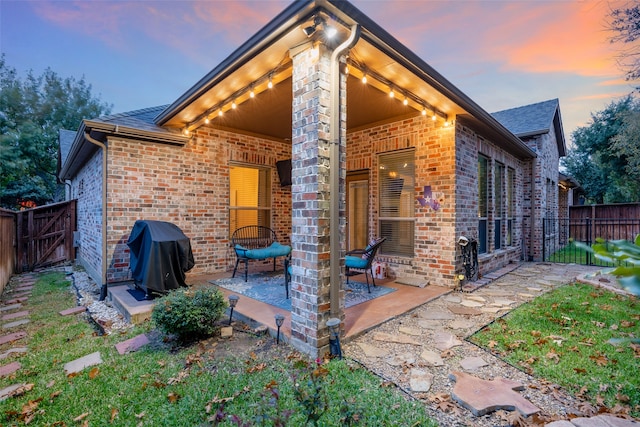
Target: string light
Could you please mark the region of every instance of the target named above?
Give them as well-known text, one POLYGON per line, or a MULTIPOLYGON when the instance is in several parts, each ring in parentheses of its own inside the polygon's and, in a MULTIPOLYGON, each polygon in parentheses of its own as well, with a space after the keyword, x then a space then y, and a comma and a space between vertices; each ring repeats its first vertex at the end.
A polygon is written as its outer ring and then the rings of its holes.
MULTIPOLYGON (((259 87, 267 79, 267 89, 272 89, 274 86, 273 78, 276 73, 280 73, 290 68, 290 64, 283 60, 278 66, 249 85, 235 92, 225 99, 214 105, 193 122, 186 123, 183 131, 184 135, 190 135, 190 129, 199 126, 199 123, 209 124, 215 111, 218 110, 217 117, 222 117, 224 113, 223 108, 227 105, 231 109, 237 109, 238 105, 238 99, 243 100, 247 96, 252 99, 256 96, 255 86, 259 87)), ((352 57, 348 57, 345 62, 343 72, 347 75, 352 73, 351 66, 362 72, 361 83, 368 84, 369 80, 369 76, 373 76, 374 80, 388 87, 388 96, 392 99, 396 97, 394 84, 383 76, 369 69, 363 64, 353 60, 352 57)), ((431 116, 432 121, 436 122, 438 114, 445 119, 443 126, 449 126, 451 125, 447 115, 413 93, 402 89, 403 105, 408 106, 411 100, 413 106, 418 110, 422 105, 421 115, 426 117, 429 109, 432 111, 431 116), (418 104, 417 108, 414 105, 418 104)))

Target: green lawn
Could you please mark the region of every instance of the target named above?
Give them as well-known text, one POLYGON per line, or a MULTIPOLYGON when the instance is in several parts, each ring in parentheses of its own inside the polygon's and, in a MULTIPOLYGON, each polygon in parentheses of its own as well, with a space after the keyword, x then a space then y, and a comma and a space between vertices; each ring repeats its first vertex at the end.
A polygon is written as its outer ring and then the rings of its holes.
MULTIPOLYGON (((33 425, 158 426, 216 425, 220 419, 219 425, 314 425, 308 419, 317 419, 317 425, 341 425, 436 426, 427 416, 423 404, 409 400, 395 388, 386 386, 380 378, 346 360, 316 363, 282 345, 276 347, 270 337, 258 339, 255 353, 234 349, 234 341, 211 340, 178 349, 160 340, 134 353, 119 355, 113 345, 151 329, 149 323, 126 332, 100 336, 83 316, 59 316, 58 311, 75 306, 75 295, 62 273, 41 276, 24 308, 31 311, 31 323, 25 325, 28 337, 14 345, 27 345, 30 352, 17 358, 23 367, 10 378, 0 378, 0 389, 16 383, 26 384, 22 395, 9 398, 0 405, 0 425, 27 424, 33 425), (103 363, 74 376, 64 376, 64 363, 97 351, 101 353, 103 363)), ((240 336, 245 332, 236 330, 233 335, 240 336)))
POLYGON ((640 305, 637 298, 623 296, 584 284, 575 284, 561 287, 520 307, 481 330, 471 337, 472 341, 537 377, 545 378, 588 400, 596 407, 601 406, 626 408, 635 416, 640 415, 640 341, 640 305))

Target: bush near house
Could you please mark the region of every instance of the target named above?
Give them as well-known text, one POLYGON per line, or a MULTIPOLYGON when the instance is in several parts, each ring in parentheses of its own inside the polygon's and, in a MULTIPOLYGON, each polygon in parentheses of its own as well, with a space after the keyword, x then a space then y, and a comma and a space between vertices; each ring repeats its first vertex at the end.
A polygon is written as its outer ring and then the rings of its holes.
POLYGON ((169 334, 173 334, 182 342, 188 342, 213 335, 217 328, 216 322, 222 315, 227 307, 223 294, 218 289, 174 290, 157 301, 152 312, 152 320, 159 329, 169 334))

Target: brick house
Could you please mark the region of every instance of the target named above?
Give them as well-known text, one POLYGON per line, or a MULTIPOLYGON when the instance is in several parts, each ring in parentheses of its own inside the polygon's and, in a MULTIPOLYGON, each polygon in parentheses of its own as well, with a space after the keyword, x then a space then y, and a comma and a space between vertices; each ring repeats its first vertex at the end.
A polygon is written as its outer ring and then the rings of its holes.
POLYGON ((189 274, 225 272, 233 267, 234 257, 228 241, 235 227, 251 223, 267 224, 293 249, 291 344, 310 354, 318 354, 328 346, 327 319, 344 317, 343 275, 345 250, 364 246, 374 236, 388 237, 378 256, 393 277, 419 277, 434 284, 453 286, 455 275, 463 271, 457 238, 462 235, 478 239, 480 274, 522 259, 537 259, 541 230, 536 219, 558 204, 558 160, 565 152, 558 100, 498 113, 492 116, 350 3, 342 1, 309 0, 293 3, 171 105, 84 120, 61 161, 60 178, 68 183, 69 197, 78 199, 78 259, 91 275, 104 286, 130 279, 126 241, 136 219, 158 219, 175 223, 190 237, 196 264, 189 274), (282 186, 276 163, 291 159, 291 185, 282 186), (521 120, 525 122, 521 128, 512 127, 521 120))

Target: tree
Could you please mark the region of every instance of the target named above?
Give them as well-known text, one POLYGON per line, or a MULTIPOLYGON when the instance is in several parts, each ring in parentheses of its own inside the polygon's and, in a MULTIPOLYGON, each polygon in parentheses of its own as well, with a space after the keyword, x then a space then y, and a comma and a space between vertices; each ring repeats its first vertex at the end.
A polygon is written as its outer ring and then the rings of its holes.
POLYGON ((640 111, 640 102, 630 95, 620 100, 612 102, 603 110, 592 114, 590 123, 586 126, 577 128, 572 134, 574 146, 561 161, 568 174, 577 180, 585 191, 588 203, 615 203, 640 201, 640 184, 638 166, 640 162, 640 155, 638 148, 638 140, 640 136, 640 127, 637 122, 640 111))
POLYGON ((38 205, 53 201, 58 187, 56 173, 59 129, 77 129, 83 118, 93 118, 110 112, 111 106, 103 103, 91 94, 91 85, 87 84, 84 79, 62 78, 50 69, 46 69, 41 76, 34 76, 30 70, 23 80, 18 75, 15 69, 7 65, 3 54, 0 58, 0 206, 15 209, 25 202, 34 203, 38 205))
POLYGON ((627 71, 627 80, 633 80, 640 79, 640 44, 636 43, 640 38, 640 4, 636 4, 630 7, 613 9, 610 14, 611 21, 610 28, 616 34, 610 39, 612 43, 622 43, 627 46, 621 55, 621 64, 627 71))

